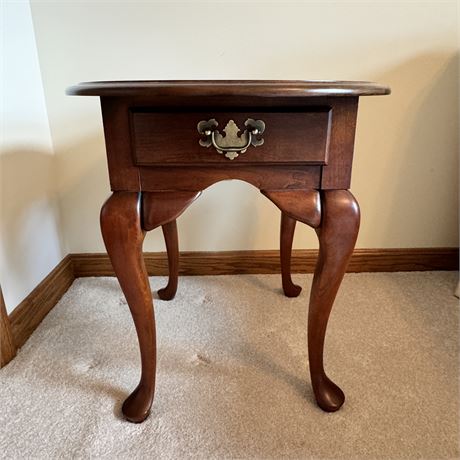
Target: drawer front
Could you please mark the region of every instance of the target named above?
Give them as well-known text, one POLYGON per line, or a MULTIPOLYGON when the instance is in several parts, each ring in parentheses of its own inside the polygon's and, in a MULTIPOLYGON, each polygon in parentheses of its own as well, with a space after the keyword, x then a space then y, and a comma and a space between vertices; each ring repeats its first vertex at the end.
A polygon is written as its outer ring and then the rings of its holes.
POLYGON ((272 112, 159 112, 131 109, 131 133, 134 163, 140 166, 170 166, 216 164, 231 166, 241 164, 246 164, 327 165, 331 118, 331 110, 325 107, 307 112, 294 111, 272 112), (200 134, 197 127, 200 122, 214 119, 217 123, 213 146, 209 134, 200 134), (263 134, 252 135, 253 142, 249 144, 251 125, 246 122, 251 119, 256 121, 262 120, 264 127, 263 134), (227 150, 237 146, 241 147, 249 143, 245 152, 232 152, 227 150), (211 144, 207 147, 199 144, 207 144, 211 144))

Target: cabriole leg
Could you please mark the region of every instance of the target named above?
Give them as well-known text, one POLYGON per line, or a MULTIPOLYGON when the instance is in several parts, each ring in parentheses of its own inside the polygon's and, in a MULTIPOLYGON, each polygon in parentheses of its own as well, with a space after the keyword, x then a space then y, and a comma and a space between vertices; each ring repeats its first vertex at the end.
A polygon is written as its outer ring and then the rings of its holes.
POLYGON ((158 290, 158 295, 161 300, 169 300, 173 299, 177 291, 179 268, 179 256, 178 241, 177 226, 176 219, 172 221, 162 225, 162 229, 165 241, 167 251, 169 275, 168 283, 166 287, 158 290))
POLYGON ((296 220, 290 217, 283 211, 281 214, 280 243, 280 256, 282 280, 282 285, 284 293, 287 297, 297 297, 300 293, 302 289, 301 287, 293 283, 291 275, 291 257, 293 240, 296 224, 296 220))
POLYGON ((144 192, 142 206, 143 228, 149 231, 161 226, 163 231, 167 250, 169 271, 169 276, 168 285, 157 292, 161 300, 171 300, 175 295, 177 290, 179 257, 177 227, 176 220, 182 213, 201 193, 200 191, 158 191, 156 192, 144 192))
POLYGON ((343 404, 345 397, 341 389, 326 376, 323 364, 323 352, 326 329, 331 309, 349 260, 352 254, 358 233, 360 217, 358 204, 351 193, 346 190, 331 190, 322 192, 321 200, 322 214, 321 224, 317 230, 319 241, 319 256, 315 272, 311 291, 308 321, 308 340, 310 371, 313 389, 318 405, 324 410, 330 412, 338 410, 343 404))
POLYGON ((134 192, 114 192, 102 207, 101 214, 101 229, 105 245, 116 275, 128 303, 135 325, 139 342, 141 358, 141 376, 139 384, 133 392, 125 401, 122 408, 123 413, 130 422, 142 422, 149 414, 154 395, 156 363, 156 348, 155 325, 152 296, 142 253, 142 246, 145 234, 142 228, 140 211, 142 197, 140 193, 134 192))

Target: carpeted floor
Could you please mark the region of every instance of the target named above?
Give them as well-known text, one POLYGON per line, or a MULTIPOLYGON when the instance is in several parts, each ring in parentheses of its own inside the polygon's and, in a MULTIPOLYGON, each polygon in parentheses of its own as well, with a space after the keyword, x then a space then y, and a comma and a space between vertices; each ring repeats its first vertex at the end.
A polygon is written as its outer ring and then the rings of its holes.
MULTIPOLYGON (((344 389, 347 399, 339 413, 325 414, 313 402, 308 372, 306 337, 306 315, 311 276, 294 276, 305 289, 297 300, 281 296, 279 275, 258 275, 181 278, 177 298, 170 302, 156 301, 159 358, 156 399, 150 419, 137 426, 120 419, 120 403, 138 382, 139 366, 137 342, 128 309, 115 278, 79 278, 22 349, 16 359, 0 371, 0 457, 8 459, 40 458, 175 459, 281 459, 285 458, 422 459, 459 458, 459 400, 459 311, 458 300, 452 296, 458 274, 453 272, 347 274, 332 314, 326 345, 326 367, 330 376, 344 389)), ((165 283, 165 278, 152 278, 152 288, 156 290, 165 283)))

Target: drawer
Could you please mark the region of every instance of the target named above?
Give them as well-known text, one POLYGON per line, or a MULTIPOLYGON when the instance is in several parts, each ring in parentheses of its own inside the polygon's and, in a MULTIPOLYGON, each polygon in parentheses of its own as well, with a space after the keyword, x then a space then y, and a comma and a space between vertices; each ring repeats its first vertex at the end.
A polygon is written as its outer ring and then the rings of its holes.
POLYGON ((244 111, 234 112, 190 112, 161 112, 135 108, 130 110, 131 136, 134 163, 139 166, 222 165, 231 166, 241 164, 325 165, 327 164, 331 119, 332 112, 328 106, 306 111, 290 110, 271 112, 267 111, 259 112, 244 111), (209 122, 215 134, 200 134, 198 128, 199 122, 209 122), (253 126, 263 127, 262 134, 252 134, 253 126), (249 143, 246 152, 233 151, 231 149, 242 148, 249 143), (259 120, 263 122, 255 125, 259 120))

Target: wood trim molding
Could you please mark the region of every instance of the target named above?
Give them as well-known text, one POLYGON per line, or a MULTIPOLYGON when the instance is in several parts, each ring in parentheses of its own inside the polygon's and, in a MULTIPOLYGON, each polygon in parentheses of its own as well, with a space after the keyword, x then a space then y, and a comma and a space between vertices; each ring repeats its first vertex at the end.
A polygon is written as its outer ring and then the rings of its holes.
POLYGON ((67 255, 51 272, 13 311, 9 316, 11 324, 11 329, 16 347, 20 349, 40 323, 68 289, 74 280, 74 274, 71 255, 67 255))
MULTIPOLYGON (((97 253, 95 254, 71 254, 66 256, 56 267, 13 311, 8 318, 2 296, 0 307, 0 317, 1 353, 0 368, 13 358, 17 349, 23 345, 40 323, 71 285, 75 278, 93 276, 113 276, 114 272, 107 254, 97 253)), ((355 249, 347 272, 378 272, 445 270, 459 270, 459 248, 407 248, 403 249, 355 249)), ((192 252, 182 252, 180 256, 180 275, 217 275, 240 274, 280 274, 279 250, 263 250, 258 251, 192 252)), ((317 250, 293 250, 291 264, 293 273, 313 273, 316 264, 317 250)), ((145 253, 144 257, 149 275, 168 275, 168 270, 166 253, 145 253)))
POLYGON ((14 358, 16 354, 16 348, 11 330, 11 326, 9 317, 8 317, 2 291, 0 286, 0 368, 4 366, 14 358))
MULTIPOLYGON (((355 249, 346 272, 385 272, 408 271, 450 270, 458 270, 459 262, 459 253, 458 248, 400 248, 396 249, 355 249)), ((280 272, 279 250, 258 250, 253 251, 195 252, 180 252, 180 275, 217 275, 240 274, 276 274, 280 272)), ((99 253, 91 254, 72 254, 75 277, 100 276, 113 276, 114 272, 107 254, 99 253)), ((318 250, 293 250, 291 264, 293 273, 313 273, 315 267, 318 250)), ((151 253, 143 253, 149 275, 168 275, 168 270, 166 253, 151 253)))

